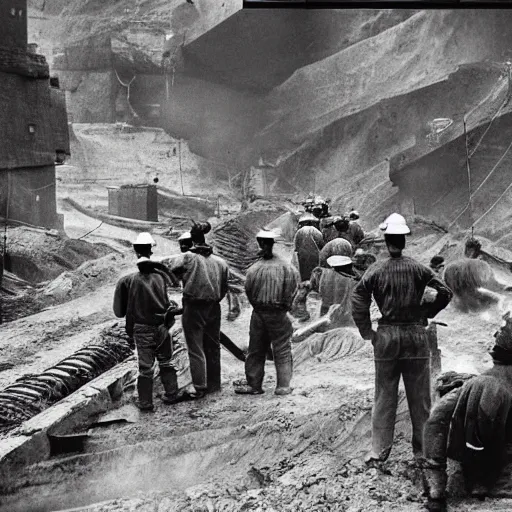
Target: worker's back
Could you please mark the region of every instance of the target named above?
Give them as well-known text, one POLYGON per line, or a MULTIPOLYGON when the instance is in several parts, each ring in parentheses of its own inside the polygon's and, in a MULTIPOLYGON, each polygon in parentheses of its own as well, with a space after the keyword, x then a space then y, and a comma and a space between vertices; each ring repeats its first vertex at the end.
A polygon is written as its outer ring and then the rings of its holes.
POLYGON ((370 267, 361 279, 354 292, 354 300, 358 301, 358 289, 363 288, 371 290, 382 315, 381 323, 417 323, 422 321, 423 317, 421 303, 426 286, 435 277, 432 270, 409 257, 402 256, 397 258, 390 258, 376 263, 370 267))
POLYGON ((135 272, 120 279, 116 287, 114 298, 114 312, 118 318, 126 316, 126 330, 129 335, 133 334, 133 324, 156 325, 162 322, 161 317, 156 316, 164 314, 169 305, 169 301, 166 291, 166 280, 162 275, 156 272, 143 273, 141 272, 135 272))
POLYGON ((193 300, 218 302, 223 299, 227 292, 227 288, 229 268, 224 259, 212 254, 208 256, 192 252, 187 252, 170 265, 171 270, 182 276, 183 286, 183 298, 193 300))

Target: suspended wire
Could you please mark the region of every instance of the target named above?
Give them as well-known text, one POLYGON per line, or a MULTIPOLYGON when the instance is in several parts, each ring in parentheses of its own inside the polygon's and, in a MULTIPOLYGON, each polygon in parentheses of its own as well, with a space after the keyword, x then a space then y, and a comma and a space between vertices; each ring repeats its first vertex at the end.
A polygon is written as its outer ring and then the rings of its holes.
POLYGON ((131 112, 131 113, 134 117, 138 117, 130 102, 130 87, 132 83, 135 80, 136 76, 135 74, 132 79, 127 83, 122 82, 118 74, 116 69, 114 67, 114 71, 116 75, 117 79, 121 85, 127 89, 127 95, 126 97, 128 106, 131 112))
POLYGON ((494 92, 492 91, 477 105, 469 112, 465 115, 463 121, 465 142, 466 154, 466 162, 468 181, 468 202, 461 212, 455 218, 449 225, 449 227, 453 226, 458 219, 469 209, 470 211, 470 220, 473 227, 472 200, 476 194, 483 186, 498 167, 512 146, 512 141, 503 154, 474 192, 472 192, 472 185, 470 159, 474 154, 491 127, 492 124, 502 111, 505 106, 509 103, 512 93, 512 82, 511 63, 507 61, 507 91, 504 99, 496 113, 494 114, 484 132, 481 136, 473 150, 469 153, 469 139, 467 131, 467 118, 479 107, 491 98, 494 92))
POLYGON ((512 187, 512 183, 509 184, 509 185, 504 191, 498 198, 484 214, 476 221, 475 221, 473 225, 475 225, 489 213, 503 198, 512 187))
MULTIPOLYGON (((7 253, 6 251, 7 243, 7 227, 9 218, 9 214, 11 194, 11 174, 8 170, 7 175, 7 199, 5 219, 4 234, 3 255, 4 259, 7 253)), ((4 266, 5 264, 5 259, 4 261, 4 266)))

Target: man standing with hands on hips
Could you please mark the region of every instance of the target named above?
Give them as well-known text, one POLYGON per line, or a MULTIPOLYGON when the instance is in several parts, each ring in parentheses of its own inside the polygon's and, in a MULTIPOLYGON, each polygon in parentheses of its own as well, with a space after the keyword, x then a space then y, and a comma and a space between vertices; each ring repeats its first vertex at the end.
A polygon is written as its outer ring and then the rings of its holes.
POLYGON ((362 337, 372 341, 374 349, 375 373, 375 396, 372 417, 372 449, 365 461, 370 465, 385 461, 389 456, 393 442, 400 375, 403 379, 413 430, 412 446, 415 457, 421 457, 424 425, 429 416, 431 404, 430 385, 429 347, 426 328, 429 318, 433 318, 448 305, 453 295, 450 289, 436 276, 432 270, 409 257, 402 255, 410 229, 401 215, 394 213, 381 225, 390 257, 384 261, 373 264, 365 273, 353 291, 352 300, 352 315, 362 337), (376 332, 372 329, 370 310, 372 295, 382 315, 376 332), (432 303, 422 304, 422 297, 427 286, 435 289, 438 293, 432 303))

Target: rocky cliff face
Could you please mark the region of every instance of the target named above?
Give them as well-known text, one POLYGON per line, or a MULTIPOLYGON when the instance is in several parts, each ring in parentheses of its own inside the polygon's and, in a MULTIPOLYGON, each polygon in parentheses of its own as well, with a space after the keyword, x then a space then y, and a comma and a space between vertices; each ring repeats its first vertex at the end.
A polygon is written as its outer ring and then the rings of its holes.
MULTIPOLYGON (((331 197, 338 208, 359 207, 368 221, 376 222, 392 208, 433 218, 450 226, 466 228, 497 200, 507 187, 506 168, 509 125, 506 121, 509 73, 507 63, 512 36, 512 12, 505 10, 428 10, 239 10, 236 0, 197 0, 193 5, 182 0, 56 1, 41 11, 43 0, 33 0, 34 12, 44 12, 59 28, 52 32, 40 28, 40 37, 55 47, 78 44, 86 37, 110 34, 114 59, 120 72, 138 74, 131 96, 135 110, 146 104, 162 104, 161 125, 173 136, 187 139, 191 150, 207 160, 236 170, 264 164, 272 176, 274 191, 304 194, 311 190, 331 197), (480 105, 480 114, 467 117, 469 141, 479 145, 469 161, 474 180, 468 184, 463 120, 480 105), (450 128, 432 140, 430 122, 437 118, 449 118, 450 128), (460 215, 469 198, 469 186, 478 193, 477 213, 460 215), (166 75, 162 66, 165 48, 171 58, 166 75), (492 179, 485 178, 497 163, 492 179), (493 129, 486 128, 494 116, 493 129)), ((499 205, 476 227, 493 239, 503 238, 503 223, 493 227, 493 215, 504 208, 499 205)), ((500 201, 508 202, 506 193, 500 201)))

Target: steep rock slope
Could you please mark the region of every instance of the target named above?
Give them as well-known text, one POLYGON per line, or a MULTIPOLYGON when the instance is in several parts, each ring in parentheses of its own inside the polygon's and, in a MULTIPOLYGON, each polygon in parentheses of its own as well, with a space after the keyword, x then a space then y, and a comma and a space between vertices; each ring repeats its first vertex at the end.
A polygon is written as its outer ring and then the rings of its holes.
MULTIPOLYGON (((453 223, 468 200, 468 183, 464 182, 465 149, 460 138, 463 117, 485 100, 500 83, 506 90, 507 62, 512 35, 512 13, 506 10, 239 10, 233 2, 196 1, 193 5, 181 1, 131 0, 103 3, 74 1, 53 3, 50 14, 60 21, 60 30, 45 35, 57 46, 78 44, 85 37, 110 34, 115 58, 140 74, 132 90, 133 105, 162 104, 161 126, 174 137, 187 139, 191 151, 227 172, 264 164, 274 177, 274 191, 303 194, 311 190, 333 197, 336 208, 359 207, 367 221, 376 222, 392 208, 453 223), (430 146, 430 121, 442 117, 453 121, 454 136, 430 146), (172 76, 163 74, 159 44, 172 32, 174 36, 166 46, 178 55, 172 76)), ((484 115, 468 124, 469 136, 476 140, 485 132, 484 140, 473 160, 473 192, 485 179, 487 166, 496 164, 501 155, 486 156, 486 151, 497 144, 502 147, 509 131, 507 122, 500 122, 505 131, 486 130, 486 124, 498 109, 493 102, 484 115)), ((510 185, 504 174, 505 158, 495 179, 486 181, 479 191, 479 217, 510 185)), ((501 202, 486 219, 485 234, 495 241, 504 237, 503 225, 494 225, 503 212, 501 202)), ((473 219, 462 216, 461 228, 467 228, 473 219)), ((501 118, 509 109, 503 108, 497 117, 501 118)), ((32 1, 41 7, 41 0, 32 1)))

